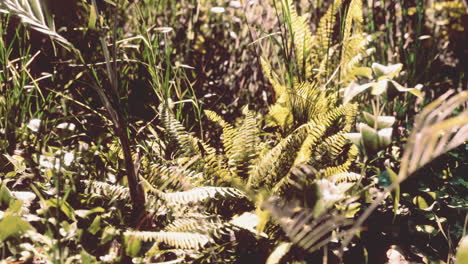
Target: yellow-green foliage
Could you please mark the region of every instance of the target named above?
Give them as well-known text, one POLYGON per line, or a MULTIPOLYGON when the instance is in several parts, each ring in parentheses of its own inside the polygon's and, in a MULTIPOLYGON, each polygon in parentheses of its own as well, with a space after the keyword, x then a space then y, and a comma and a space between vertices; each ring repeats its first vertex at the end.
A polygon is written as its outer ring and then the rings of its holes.
MULTIPOLYGON (((466 29, 463 22, 464 17, 468 14, 468 10, 463 2, 464 1, 438 1, 431 4, 426 8, 425 13, 427 18, 427 22, 431 27, 435 27, 436 35, 440 35, 442 37, 446 40, 449 40, 450 35, 458 33, 462 34, 466 33, 466 29)), ((416 6, 407 10, 410 15, 416 13, 416 6)))
MULTIPOLYGON (((171 115, 170 110, 166 110, 163 116, 169 123, 165 124, 176 138, 183 138, 179 141, 179 154, 196 160, 191 167, 175 168, 174 165, 154 166, 155 173, 171 182, 175 181, 177 177, 172 177, 168 174, 178 175, 186 180, 191 179, 204 181, 214 185, 242 186, 247 189, 264 189, 276 192, 286 183, 292 169, 300 164, 309 164, 320 170, 318 177, 327 177, 339 173, 347 172, 358 152, 355 146, 348 142, 344 134, 350 132, 354 122, 357 111, 357 104, 348 104, 336 107, 330 107, 324 104, 327 98, 323 93, 319 93, 315 100, 310 105, 299 99, 296 104, 304 103, 303 107, 306 111, 303 124, 300 125, 283 138, 279 138, 272 144, 263 143, 255 113, 244 108, 244 117, 238 126, 234 126, 212 111, 205 111, 206 116, 211 120, 218 123, 223 130, 222 136, 223 152, 216 151, 205 142, 187 134, 176 119, 166 115, 171 115), (200 147, 206 150, 206 154, 201 152, 200 147), (197 145, 185 142, 198 142, 197 145), (183 151, 185 148, 192 151, 183 151), (184 140, 191 137, 190 141, 184 140)), ((155 183, 155 177, 150 174, 146 177, 149 183, 155 183)), ((307 93, 306 82, 299 89, 299 93, 307 93)))
POLYGON ((365 48, 370 38, 363 31, 363 24, 362 4, 361 0, 352 0, 347 9, 344 24, 344 28, 340 52, 338 52, 339 44, 334 42, 338 33, 334 31, 338 9, 343 8, 341 0, 335 0, 330 6, 325 14, 320 20, 316 33, 312 34, 307 23, 307 14, 302 16, 298 14, 292 1, 288 0, 283 2, 286 18, 290 23, 290 42, 294 49, 293 64, 298 67, 292 81, 288 81, 286 74, 277 74, 270 66, 266 59, 262 59, 261 64, 265 75, 270 82, 275 93, 276 101, 270 108, 270 112, 266 119, 268 126, 279 127, 281 134, 285 137, 301 125, 324 114, 335 107, 339 101, 336 91, 343 86, 356 79, 357 75, 369 76, 372 70, 367 67, 362 67, 358 64, 368 52, 365 48), (339 59, 336 59, 336 54, 340 54, 339 59))
POLYGON ((363 31, 362 22, 363 24, 362 1, 360 0, 351 0, 345 21, 345 26, 343 36, 341 62, 341 79, 346 86, 350 81, 354 80, 356 75, 362 75, 370 77, 373 71, 368 67, 359 67, 358 64, 362 57, 368 41, 366 35, 363 31))
POLYGON ((266 59, 262 59, 262 67, 275 92, 276 101, 266 118, 267 125, 277 128, 283 139, 275 146, 256 164, 250 175, 248 185, 255 188, 265 187, 279 193, 288 183, 291 169, 302 164, 309 164, 320 171, 316 177, 331 177, 336 174, 349 173, 349 169, 358 154, 358 149, 347 140, 345 136, 353 127, 358 106, 350 104, 340 105, 340 99, 337 94, 338 89, 355 79, 357 75, 370 75, 371 69, 358 65, 366 53, 365 48, 369 39, 363 31, 362 0, 352 0, 347 7, 343 7, 343 1, 336 0, 331 3, 326 13, 320 20, 314 36, 307 23, 307 14, 301 16, 297 12, 292 1, 283 1, 285 18, 290 24, 289 31, 290 43, 294 49, 293 64, 297 66, 293 79, 289 81, 287 75, 276 73, 266 59), (339 9, 348 9, 345 15, 342 43, 336 43, 335 24, 339 9))

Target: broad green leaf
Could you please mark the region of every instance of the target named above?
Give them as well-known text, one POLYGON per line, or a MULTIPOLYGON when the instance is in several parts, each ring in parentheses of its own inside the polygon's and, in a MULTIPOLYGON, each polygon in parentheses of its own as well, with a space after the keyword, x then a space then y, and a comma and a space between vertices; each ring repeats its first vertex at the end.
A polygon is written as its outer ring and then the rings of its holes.
POLYGON ((86 218, 91 215, 95 213, 104 213, 105 211, 105 209, 101 207, 95 207, 95 208, 88 210, 81 209, 77 210, 75 210, 75 214, 80 217, 82 218, 86 218))
POLYGON ((415 204, 419 209, 423 210, 428 211, 432 210, 433 204, 434 206, 434 201, 430 201, 429 199, 431 198, 433 200, 432 197, 426 197, 425 197, 421 195, 418 195, 413 198, 413 204, 415 204))
POLYGON ((416 88, 408 88, 404 87, 398 83, 392 80, 392 81, 389 82, 400 92, 408 92, 416 96, 421 98, 422 96, 422 94, 420 90, 416 88))
POLYGON ((368 67, 358 67, 352 71, 356 75, 364 76, 365 77, 370 79, 371 77, 372 79, 372 69, 368 67))
MULTIPOLYGON (((394 190, 393 194, 394 206, 393 211, 394 209, 394 217, 396 217, 398 211, 400 199, 400 185, 398 185, 394 190)), ((392 182, 396 182, 398 180, 398 176, 391 168, 387 167, 386 169, 392 182)))
POLYGON ((23 220, 20 216, 14 215, 21 211, 22 201, 16 201, 11 204, 9 208, 4 214, 0 221, 0 242, 4 241, 10 237, 17 237, 25 233, 26 231, 35 229, 25 220, 23 220))
POLYGON ((350 203, 348 207, 345 216, 348 218, 353 218, 356 213, 361 209, 361 203, 357 202, 353 203, 350 203))
POLYGON ((26 169, 26 165, 23 157, 16 155, 11 156, 6 154, 3 154, 14 167, 15 172, 18 174, 23 173, 26 169))
POLYGON ((372 83, 372 87, 371 94, 374 95, 380 95, 387 91, 388 85, 388 80, 386 79, 384 79, 377 82, 372 83))
POLYGON ((403 65, 400 63, 394 65, 390 65, 386 66, 378 63, 373 63, 371 67, 374 72, 374 73, 379 80, 384 79, 382 78, 393 79, 402 69, 403 65))
POLYGON ((373 84, 374 83, 369 83, 361 85, 360 85, 355 82, 351 82, 347 87, 342 90, 343 94, 343 100, 344 104, 345 104, 351 101, 355 96, 371 87, 373 84))
POLYGON ((359 127, 362 137, 362 142, 363 146, 367 153, 373 153, 377 151, 378 149, 379 143, 379 139, 377 131, 366 124, 360 122, 359 127))
POLYGON ((22 219, 18 216, 14 216, 10 215, 5 217, 0 220, 0 241, 4 241, 10 237, 17 237, 23 234, 27 231, 33 229, 33 227, 27 222, 22 219))
POLYGON ((100 244, 104 244, 112 240, 119 233, 117 229, 114 227, 110 226, 106 226, 103 231, 101 236, 100 243, 100 244))
POLYGON ((97 263, 97 261, 95 257, 87 252, 83 249, 81 252, 80 257, 81 263, 86 264, 92 264, 97 263))
POLYGON ((98 216, 96 216, 91 224, 88 229, 89 232, 94 235, 101 229, 101 218, 98 214, 98 216))
POLYGON ((382 129, 391 127, 394 123, 396 119, 394 116, 378 116, 376 117, 370 113, 364 111, 362 114, 366 123, 371 127, 379 129, 382 129))
POLYGON ((130 237, 126 237, 126 246, 125 250, 127 255, 131 257, 135 257, 139 253, 141 246, 141 241, 138 239, 130 237))
POLYGON ((96 28, 96 24, 97 16, 96 11, 94 7, 95 6, 91 4, 90 7, 90 11, 88 25, 88 29, 95 30, 96 28))
POLYGON ((361 133, 345 133, 344 136, 348 139, 354 144, 360 148, 362 147, 361 140, 362 140, 362 136, 361 133))
POLYGON ((73 207, 67 202, 63 200, 59 200, 55 198, 51 198, 53 199, 46 200, 45 203, 45 207, 43 208, 42 209, 46 211, 50 209, 52 207, 60 209, 60 211, 64 213, 68 218, 75 221, 75 212, 73 207))
POLYGON ((456 263, 468 263, 468 236, 464 236, 461 240, 456 254, 456 263))
POLYGON ((378 138, 379 142, 378 145, 378 149, 382 149, 390 145, 392 137, 393 128, 385 128, 378 131, 378 138))
POLYGON ((23 202, 24 201, 18 200, 13 201, 15 202, 10 202, 10 205, 7 211, 8 214, 17 214, 21 213, 23 202))
POLYGON ((5 206, 5 207, 9 205, 11 200, 13 199, 13 196, 9 190, 4 182, 3 182, 1 183, 0 184, 0 206, 5 206))

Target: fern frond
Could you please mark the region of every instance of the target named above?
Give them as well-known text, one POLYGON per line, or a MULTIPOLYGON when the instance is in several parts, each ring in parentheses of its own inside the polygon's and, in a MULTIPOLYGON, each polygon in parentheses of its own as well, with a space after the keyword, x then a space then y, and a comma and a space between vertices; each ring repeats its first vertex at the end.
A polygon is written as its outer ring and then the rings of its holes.
POLYGON ((100 195, 110 200, 114 200, 129 201, 130 199, 130 195, 129 188, 124 186, 109 184, 104 182, 96 181, 84 180, 82 181, 87 187, 87 192, 90 193, 100 195))
POLYGON ((259 132, 257 121, 253 112, 246 108, 243 110, 244 118, 240 127, 236 128, 226 122, 219 116, 215 113, 210 111, 206 111, 208 118, 220 124, 223 129, 223 143, 228 160, 228 164, 233 173, 243 178, 245 178, 251 162, 256 157, 259 140, 258 136, 259 132))
POLYGON ((310 57, 312 46, 313 48, 313 37, 308 25, 308 15, 303 15, 301 16, 297 14, 296 9, 292 0, 287 0, 287 7, 289 10, 289 17, 291 25, 291 30, 293 45, 295 49, 295 53, 300 74, 304 74, 309 62, 308 58, 310 57))
POLYGON ((317 137, 325 131, 326 127, 323 125, 318 125, 312 121, 301 126, 288 136, 282 140, 263 157, 251 171, 248 185, 254 187, 262 186, 270 188, 279 180, 284 177, 288 173, 296 158, 299 150, 303 144, 304 140, 310 135, 313 137, 317 137))
POLYGON ((351 145, 349 150, 347 154, 347 159, 340 165, 325 168, 324 173, 324 177, 329 177, 333 175, 347 172, 350 167, 355 160, 359 153, 359 151, 357 147, 353 144, 354 145, 351 145))
POLYGON ((291 107, 292 112, 294 117, 294 121, 300 123, 304 123, 311 120, 315 117, 324 113, 330 107, 330 103, 329 99, 324 90, 318 89, 314 83, 308 82, 303 82, 295 85, 295 91, 289 95, 291 107))
POLYGON ((163 243, 170 247, 181 249, 193 249, 198 250, 207 246, 208 244, 214 241, 207 235, 202 234, 198 233, 184 232, 168 232, 160 231, 162 232, 139 231, 127 231, 124 235, 129 239, 137 239, 144 242, 153 241, 157 243, 163 243))
POLYGON ((233 149, 233 155, 228 157, 230 165, 234 165, 236 169, 236 174, 243 178, 246 178, 251 165, 252 165, 252 161, 256 159, 260 150, 258 147, 260 142, 259 135, 260 132, 258 128, 257 120, 253 111, 249 111, 247 107, 243 111, 245 116, 241 125, 238 129, 238 136, 234 139, 236 143, 235 147, 233 149), (238 143, 242 142, 242 144, 238 143))
POLYGON ((355 182, 361 179, 363 175, 351 172, 344 172, 346 173, 341 173, 330 176, 329 179, 333 182, 337 183, 346 182, 355 182))
POLYGON ((173 115, 170 110, 168 106, 161 105, 159 109, 160 114, 163 124, 171 139, 175 141, 184 153, 189 156, 198 155, 202 156, 215 155, 216 152, 215 149, 209 146, 204 142, 187 132, 185 128, 173 115))
MULTIPOLYGON (((113 184, 109 184, 104 182, 96 181, 83 180, 82 183, 84 183, 87 188, 86 190, 88 193, 98 195, 109 201, 113 201, 130 202, 130 192, 128 187, 113 184)), ((163 214, 166 212, 166 208, 164 205, 162 200, 152 195, 147 195, 146 203, 145 206, 151 210, 155 209, 157 210, 156 214, 163 214)))
POLYGON ((350 144, 348 139, 344 136, 344 131, 343 131, 338 132, 338 133, 328 137, 323 140, 317 148, 317 153, 321 154, 324 153, 327 157, 330 160, 334 160, 337 156, 341 154, 343 150, 343 148, 346 144, 350 144))
POLYGON ((223 131, 223 145, 224 149, 228 156, 232 156, 233 148, 236 144, 237 143, 233 140, 237 137, 238 133, 238 132, 231 124, 227 123, 224 119, 214 112, 209 110, 205 110, 204 112, 208 119, 212 121, 216 122, 222 127, 223 131))
POLYGON ((203 177, 202 173, 183 168, 182 166, 172 165, 155 164, 149 166, 149 170, 141 176, 144 178, 154 187, 161 190, 187 190, 193 188, 193 183, 200 181, 203 177))
POLYGON ((295 244, 307 251, 313 252, 329 242, 332 238, 331 232, 342 226, 350 225, 351 221, 347 220, 344 215, 330 213, 326 213, 315 219, 313 210, 301 207, 297 207, 295 203, 285 202, 280 198, 276 197, 272 197, 267 202, 265 206, 280 225, 285 233, 291 240, 295 244))
POLYGON ((297 156, 294 162, 294 165, 299 165, 308 162, 311 157, 313 152, 312 153, 313 148, 317 145, 317 143, 322 136, 326 129, 322 126, 317 129, 312 130, 304 141, 300 149, 297 154, 297 156))
POLYGON ((221 227, 223 223, 218 217, 212 217, 208 218, 201 218, 203 219, 195 218, 184 218, 178 219, 174 221, 166 227, 164 229, 165 232, 207 232, 207 230, 215 229, 221 227))
POLYGON ((286 86, 281 84, 278 77, 274 71, 270 67, 268 62, 262 56, 261 59, 261 65, 264 76, 266 76, 268 80, 272 86, 275 93, 275 95, 274 95, 276 99, 280 97, 282 95, 286 93, 286 86))
POLYGON ((332 41, 333 29, 336 20, 335 16, 342 4, 342 0, 335 0, 328 9, 324 16, 320 19, 316 34, 318 46, 315 51, 318 62, 325 58, 328 50, 331 45, 332 41))
POLYGON ((156 190, 150 190, 153 194, 168 203, 177 204, 192 204, 200 202, 208 199, 209 198, 215 199, 224 198, 233 198, 238 199, 247 197, 239 190, 235 188, 225 187, 199 187, 186 191, 182 192, 178 192, 168 193, 156 190))

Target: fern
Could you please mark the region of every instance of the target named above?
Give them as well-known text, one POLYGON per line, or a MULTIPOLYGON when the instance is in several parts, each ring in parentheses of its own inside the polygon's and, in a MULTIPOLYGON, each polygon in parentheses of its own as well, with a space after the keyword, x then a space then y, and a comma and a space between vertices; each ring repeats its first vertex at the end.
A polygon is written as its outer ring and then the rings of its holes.
POLYGON ((363 175, 351 172, 344 172, 346 173, 341 173, 333 175, 334 176, 329 177, 330 180, 337 183, 344 182, 355 182, 361 179, 363 175))
POLYGON ((194 187, 194 183, 200 181, 203 177, 202 173, 184 168, 178 164, 170 164, 166 165, 160 164, 151 164, 147 169, 146 173, 142 175, 148 182, 150 184, 156 188, 162 190, 168 190, 181 191, 191 189, 194 187))
POLYGON ((371 73, 371 68, 364 68, 356 67, 357 63, 362 59, 362 55, 368 42, 366 36, 363 32, 363 25, 362 0, 352 0, 349 6, 344 25, 342 54, 341 57, 341 79, 345 85, 349 84, 354 79, 357 73, 369 76, 371 73))
POLYGON ((254 113, 245 108, 243 112, 245 117, 240 127, 236 128, 226 122, 219 116, 215 113, 210 111, 205 111, 207 117, 213 121, 217 122, 223 127, 223 141, 224 149, 226 153, 228 161, 228 165, 231 169, 232 173, 242 178, 246 178, 251 161, 255 159, 258 151, 258 144, 260 141, 258 137, 259 132, 258 127, 254 113), (244 144, 239 144, 240 141, 244 144))
MULTIPOLYGON (((322 246, 326 244, 332 239, 331 232, 336 229, 343 226, 349 225, 351 222, 347 220, 342 214, 330 213, 326 213, 316 218, 314 212, 310 209, 296 206, 294 202, 286 202, 277 197, 271 197, 265 205, 270 211, 272 215, 280 225, 292 242, 307 251, 312 252, 318 249, 322 246)), ((338 233, 338 237, 342 234, 338 233)))
POLYGON ((291 31, 293 43, 295 50, 295 54, 297 59, 297 63, 299 70, 300 74, 305 74, 308 67, 309 59, 313 45, 313 38, 309 28, 307 24, 308 19, 308 15, 301 16, 297 14, 292 0, 287 0, 287 6, 289 10, 289 18, 291 22, 291 31))
POLYGON ((202 219, 198 218, 187 218, 177 219, 170 224, 166 227, 164 229, 165 232, 206 232, 209 230, 222 227, 223 222, 217 217, 211 217, 207 219, 205 218, 202 219))
POLYGON ((93 181, 86 180, 82 181, 87 187, 87 191, 88 193, 100 195, 109 199, 115 200, 130 201, 130 197, 129 188, 118 185, 113 185, 106 183, 97 181, 93 181))
POLYGON ((187 132, 184 127, 173 115, 169 107, 161 105, 159 110, 160 110, 161 119, 171 139, 176 142, 180 149, 184 151, 184 155, 191 156, 195 155, 206 156, 211 156, 215 155, 215 150, 204 142, 187 132))
POLYGON ((198 233, 186 232, 168 232, 160 231, 162 232, 139 231, 127 231, 124 235, 129 239, 136 239, 147 242, 149 241, 153 241, 157 243, 163 243, 168 246, 180 249, 192 249, 199 250, 207 246, 209 244, 214 242, 208 235, 198 233))
POLYGON ((150 190, 154 195, 168 203, 175 204, 192 204, 201 202, 210 198, 212 199, 227 198, 245 198, 245 195, 240 191, 238 189, 225 187, 198 187, 187 191, 168 193, 156 190, 150 190))
POLYGON ((322 125, 317 125, 312 121, 300 127, 293 133, 284 139, 268 152, 258 163, 253 169, 250 175, 248 185, 254 187, 262 186, 264 187, 271 188, 275 182, 279 180, 288 173, 298 153, 298 152, 304 141, 309 135, 313 137, 317 138, 325 131, 326 127, 322 125))
POLYGON ((316 34, 317 38, 317 46, 316 51, 317 55, 316 56, 319 61, 324 58, 327 54, 332 42, 333 29, 336 20, 335 16, 342 4, 342 0, 335 0, 330 6, 324 16, 320 19, 316 34))

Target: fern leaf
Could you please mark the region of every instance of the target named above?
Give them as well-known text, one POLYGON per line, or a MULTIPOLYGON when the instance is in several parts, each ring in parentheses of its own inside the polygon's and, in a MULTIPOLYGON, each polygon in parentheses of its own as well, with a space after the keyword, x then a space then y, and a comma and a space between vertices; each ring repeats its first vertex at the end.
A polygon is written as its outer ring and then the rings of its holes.
POLYGON ((158 189, 171 190, 185 190, 193 188, 193 183, 200 181, 203 177, 202 173, 187 169, 180 166, 174 165, 170 165, 157 164, 149 166, 149 171, 141 176, 144 178, 153 186, 158 189))
POLYGON ((349 225, 352 222, 347 220, 344 215, 328 213, 322 215, 317 218, 314 217, 314 212, 310 209, 296 206, 295 202, 286 202, 277 197, 272 197, 267 202, 265 206, 271 213, 274 218, 278 221, 283 230, 293 243, 307 251, 313 252, 329 242, 332 239, 331 232, 336 229, 343 226, 349 225))
POLYGON ((209 230, 221 227, 223 223, 219 218, 215 217, 211 217, 209 218, 186 218, 178 219, 174 221, 165 228, 164 229, 165 232, 206 232, 209 230))
POLYGON ((315 52, 318 59, 320 61, 325 58, 330 46, 332 42, 333 28, 335 24, 335 16, 342 4, 342 0, 334 0, 334 1, 329 8, 323 17, 320 19, 316 34, 317 38, 318 46, 315 52))
POLYGON ((245 194, 235 188, 225 187, 199 187, 187 191, 181 192, 166 193, 161 191, 155 190, 151 190, 155 195, 168 203, 179 204, 191 204, 200 202, 208 199, 209 198, 237 198, 237 199, 245 197, 245 194))
POLYGON ((343 36, 343 44, 341 60, 342 69, 341 70, 341 79, 344 83, 346 85, 355 79, 355 72, 357 67, 357 63, 362 59, 363 51, 370 40, 366 36, 363 32, 363 25, 362 0, 352 0, 349 6, 345 21, 345 26, 343 36))
POLYGON ((264 156, 252 170, 250 174, 248 185, 253 187, 257 187, 261 185, 270 188, 280 179, 287 175, 293 164, 299 150, 303 144, 304 140, 310 135, 320 135, 327 128, 323 125, 318 125, 312 121, 303 125, 287 137, 281 141, 264 156))
POLYGON ((268 80, 272 86, 275 93, 275 98, 279 98, 282 95, 286 93, 286 86, 281 84, 280 83, 278 77, 268 64, 270 63, 265 60, 267 59, 261 58, 261 65, 264 76, 266 76, 268 80))
POLYGON ((354 145, 351 145, 351 146, 347 154, 347 159, 340 165, 325 168, 324 173, 325 177, 329 177, 333 175, 348 172, 348 170, 356 158, 358 156, 359 152, 358 148, 354 145))
POLYGON ((206 156, 215 155, 216 151, 211 147, 206 144, 186 131, 183 125, 174 117, 169 108, 169 107, 161 105, 159 110, 160 110, 161 119, 170 137, 175 141, 176 141, 182 151, 184 151, 186 155, 192 156, 195 155, 206 156))
POLYGON ((308 16, 306 15, 301 16, 297 14, 295 7, 292 0, 287 0, 287 6, 289 10, 289 18, 291 23, 292 37, 293 41, 293 45, 295 49, 295 53, 299 70, 301 74, 305 73, 305 70, 308 66, 308 59, 311 53, 311 50, 313 46, 313 38, 308 25, 308 16))
POLYGON ((202 234, 198 233, 182 232, 168 232, 160 231, 162 232, 139 231, 127 231, 124 235, 129 239, 137 239, 144 242, 153 241, 157 243, 163 243, 168 246, 180 249, 193 249, 198 250, 207 246, 208 244, 214 241, 207 235, 202 234))
POLYGON ((337 183, 344 182, 354 182, 359 180, 363 177, 361 176, 363 175, 351 172, 344 172, 346 173, 341 173, 330 176, 329 179, 333 182, 337 183))
POLYGON ((82 181, 88 189, 87 191, 90 193, 97 194, 102 196, 108 199, 114 200, 118 200, 129 201, 130 199, 130 193, 128 187, 124 187, 119 185, 114 185, 103 182, 97 181, 82 180, 84 181, 82 181))
POLYGON ((232 156, 233 147, 237 144, 234 140, 238 134, 234 127, 230 124, 224 121, 224 119, 214 112, 209 110, 204 110, 205 114, 210 120, 218 123, 222 127, 223 131, 223 143, 224 149, 228 156, 232 156))
POLYGON ((223 128, 223 143, 228 160, 228 165, 236 175, 245 178, 248 170, 251 164, 249 163, 256 158, 259 140, 258 136, 259 132, 257 122, 254 113, 246 108, 243 111, 245 116, 243 120, 242 124, 239 128, 235 128, 226 122, 214 112, 206 111, 208 118, 220 124, 223 128), (242 145, 238 143, 242 141, 242 145))

